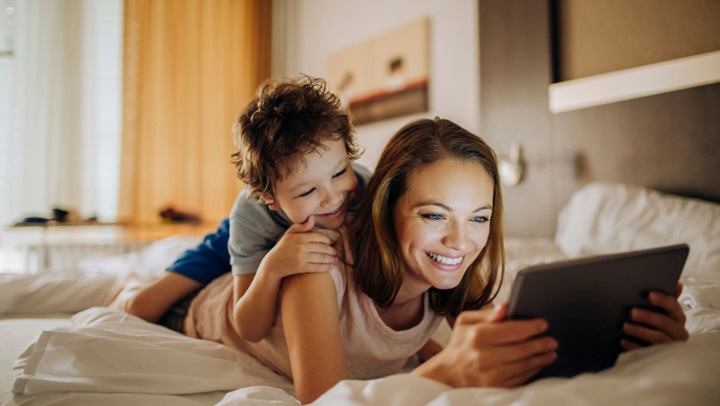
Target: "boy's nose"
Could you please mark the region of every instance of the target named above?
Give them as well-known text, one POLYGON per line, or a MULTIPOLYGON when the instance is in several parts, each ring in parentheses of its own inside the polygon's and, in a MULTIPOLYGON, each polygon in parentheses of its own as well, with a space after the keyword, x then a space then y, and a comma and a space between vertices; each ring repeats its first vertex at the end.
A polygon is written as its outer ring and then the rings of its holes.
POLYGON ((343 197, 343 193, 339 191, 329 190, 325 195, 323 200, 321 203, 321 207, 332 207, 336 205, 342 201, 343 197))

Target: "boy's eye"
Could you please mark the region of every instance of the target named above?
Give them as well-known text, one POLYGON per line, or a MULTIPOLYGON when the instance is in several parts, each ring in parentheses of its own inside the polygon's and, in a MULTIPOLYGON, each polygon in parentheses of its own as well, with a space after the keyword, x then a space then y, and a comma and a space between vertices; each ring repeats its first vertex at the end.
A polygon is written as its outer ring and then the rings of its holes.
POLYGON ((315 189, 316 188, 313 188, 309 190, 308 191, 303 193, 297 196, 300 197, 305 197, 311 194, 315 189))
POLYGON ((344 169, 334 175, 333 178, 337 178, 342 176, 343 175, 347 172, 347 168, 344 169))

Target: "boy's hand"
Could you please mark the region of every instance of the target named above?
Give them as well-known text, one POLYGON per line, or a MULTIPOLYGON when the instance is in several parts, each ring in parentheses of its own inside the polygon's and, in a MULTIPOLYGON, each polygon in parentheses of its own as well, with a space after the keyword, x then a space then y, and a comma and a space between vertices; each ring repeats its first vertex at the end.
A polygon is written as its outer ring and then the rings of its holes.
POLYGON ((314 228, 314 217, 310 216, 305 223, 292 225, 262 260, 258 272, 270 272, 279 278, 299 273, 320 272, 329 271, 338 261, 338 251, 333 245, 340 235, 337 231, 314 228))
MULTIPOLYGON (((650 345, 675 342, 688 340, 689 335, 685 327, 686 318, 681 306, 677 299, 682 291, 682 284, 678 284, 674 297, 656 292, 651 292, 648 297, 651 304, 662 309, 665 313, 638 308, 633 308, 630 314, 631 322, 626 322, 623 326, 623 332, 629 336, 636 338, 650 345)), ((645 347, 628 339, 622 339, 621 346, 626 350, 632 350, 645 347)))

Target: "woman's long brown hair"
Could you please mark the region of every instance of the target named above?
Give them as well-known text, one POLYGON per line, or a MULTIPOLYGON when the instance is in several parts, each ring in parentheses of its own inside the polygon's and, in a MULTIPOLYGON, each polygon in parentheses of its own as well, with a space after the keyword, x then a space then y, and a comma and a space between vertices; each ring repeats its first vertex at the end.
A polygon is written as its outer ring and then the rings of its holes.
POLYGON ((397 132, 388 142, 380 158, 376 169, 364 192, 360 209, 350 225, 354 263, 353 276, 357 285, 382 308, 392 304, 401 286, 406 268, 398 244, 392 216, 394 207, 407 188, 407 179, 413 171, 443 159, 456 159, 477 162, 485 168, 493 182, 493 211, 490 222, 490 231, 486 245, 455 288, 446 290, 430 289, 430 301, 432 308, 439 313, 456 316, 463 310, 481 308, 495 297, 502 281, 504 270, 504 255, 502 223, 503 205, 495 152, 482 139, 450 121, 436 118, 435 120, 423 119, 409 123, 397 132))

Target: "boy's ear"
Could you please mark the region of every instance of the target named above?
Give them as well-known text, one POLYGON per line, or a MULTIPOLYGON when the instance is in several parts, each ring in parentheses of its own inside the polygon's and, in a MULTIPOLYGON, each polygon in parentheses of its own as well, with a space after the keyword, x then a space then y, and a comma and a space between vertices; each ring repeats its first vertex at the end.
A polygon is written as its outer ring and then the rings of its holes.
POLYGON ((260 197, 261 200, 267 205, 270 210, 272 210, 276 211, 280 209, 280 205, 276 202, 275 201, 272 195, 268 193, 263 193, 260 197))

